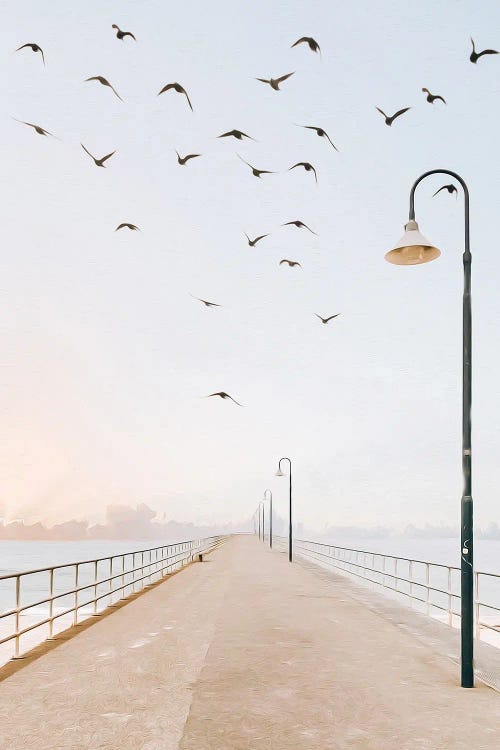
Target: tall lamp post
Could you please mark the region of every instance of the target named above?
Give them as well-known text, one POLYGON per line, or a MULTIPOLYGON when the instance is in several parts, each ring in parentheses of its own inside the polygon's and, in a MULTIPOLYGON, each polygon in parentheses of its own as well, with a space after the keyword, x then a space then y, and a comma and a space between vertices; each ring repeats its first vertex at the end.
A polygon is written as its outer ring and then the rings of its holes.
POLYGON ((436 169, 424 173, 414 183, 410 192, 409 220, 405 227, 405 233, 393 249, 385 255, 386 260, 397 265, 415 265, 425 263, 439 257, 440 251, 421 235, 415 219, 414 200, 415 191, 420 182, 430 175, 441 174, 450 176, 460 182, 464 195, 465 243, 463 257, 464 279, 463 304, 463 355, 462 378, 462 461, 464 484, 461 502, 461 686, 467 688, 474 687, 473 649, 474 645, 474 586, 473 563, 473 509, 471 467, 471 354, 472 345, 471 324, 471 261, 469 215, 469 191, 465 182, 457 173, 444 169, 436 169))
POLYGON ((292 544, 293 543, 292 538, 292 463, 289 457, 283 457, 279 460, 278 469, 275 476, 285 476, 281 469, 281 461, 288 461, 289 465, 289 552, 288 556, 289 558, 289 562, 292 562, 293 555, 292 544))
POLYGON ((267 498, 267 493, 269 493, 269 499, 270 503, 269 508, 269 545, 272 550, 272 545, 273 541, 272 536, 273 509, 273 503, 272 492, 270 489, 266 489, 264 493, 264 502, 267 498))

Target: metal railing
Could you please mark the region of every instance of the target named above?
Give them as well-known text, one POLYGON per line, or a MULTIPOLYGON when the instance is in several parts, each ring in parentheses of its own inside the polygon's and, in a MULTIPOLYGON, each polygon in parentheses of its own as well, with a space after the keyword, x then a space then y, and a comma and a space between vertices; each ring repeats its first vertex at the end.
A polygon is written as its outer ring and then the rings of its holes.
POLYGON ((21 658, 23 653, 44 640, 53 638, 59 632, 77 624, 88 617, 99 615, 103 610, 119 601, 180 569, 200 554, 212 550, 223 540, 223 536, 212 536, 127 553, 24 571, 0 576, 0 593, 2 601, 11 601, 13 605, 0 612, 0 647, 14 645, 10 653, 0 653, 0 663, 4 663, 11 658, 21 658))
MULTIPOLYGON (((302 556, 324 567, 333 567, 341 573, 352 577, 405 600, 409 605, 454 627, 458 627, 460 622, 460 568, 426 561, 343 547, 305 540, 294 539, 294 554, 302 556)), ((474 571, 475 588, 474 595, 475 637, 500 647, 500 574, 474 571)), ((285 549, 287 538, 275 536, 275 546, 279 549, 285 549)))

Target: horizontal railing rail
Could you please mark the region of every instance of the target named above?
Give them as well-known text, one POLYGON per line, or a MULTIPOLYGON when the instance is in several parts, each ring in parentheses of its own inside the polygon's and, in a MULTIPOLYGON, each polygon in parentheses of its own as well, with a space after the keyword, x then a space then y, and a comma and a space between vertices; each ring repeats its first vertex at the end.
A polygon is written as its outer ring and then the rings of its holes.
MULTIPOLYGON (((335 568, 340 572, 406 599, 411 606, 420 606, 420 610, 431 616, 436 616, 436 611, 449 626, 458 626, 460 619, 460 567, 411 558, 299 539, 294 539, 294 553, 323 566, 335 568)), ((475 589, 474 594, 475 637, 500 647, 500 574, 478 571, 474 572, 475 589)), ((287 537, 274 536, 275 546, 282 549, 286 547, 287 537)))
POLYGON ((52 639, 56 634, 55 624, 60 623, 59 632, 103 611, 107 607, 143 589, 180 569, 198 555, 213 549, 223 541, 224 536, 212 536, 103 557, 0 575, 0 592, 3 601, 10 596, 13 605, 0 612, 0 647, 13 644, 12 652, 0 654, 0 664, 12 658, 21 658, 24 652, 46 639, 52 639), (37 630, 40 637, 29 641, 24 649, 22 639, 37 630))

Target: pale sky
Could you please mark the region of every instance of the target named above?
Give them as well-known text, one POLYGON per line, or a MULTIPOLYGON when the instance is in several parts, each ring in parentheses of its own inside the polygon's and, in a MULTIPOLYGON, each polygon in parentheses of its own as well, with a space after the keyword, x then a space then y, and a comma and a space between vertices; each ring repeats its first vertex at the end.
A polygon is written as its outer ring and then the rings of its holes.
POLYGON ((480 48, 500 48, 500 8, 495 1, 423 0, 416 5, 398 0, 251 2, 187 0, 182 3, 87 0, 83 3, 3 0, 0 32, 2 177, 1 440, 2 502, 6 516, 53 521, 76 517, 99 519, 106 504, 142 502, 183 521, 222 522, 248 518, 267 486, 274 490, 277 513, 286 515, 287 480, 273 477, 280 455, 294 460, 295 518, 310 528, 345 524, 390 526, 458 523, 461 488, 461 323, 463 199, 433 191, 450 180, 436 177, 420 185, 415 206, 421 229, 443 252, 438 262, 407 269, 386 264, 384 254, 403 233, 410 186, 420 173, 439 166, 460 172, 470 187, 473 266, 473 481, 477 524, 498 521, 498 467, 500 451, 500 252, 498 248, 500 55, 469 62, 471 34, 480 48), (184 84, 194 104, 193 114, 181 95, 156 93, 171 80, 184 84), (255 80, 297 71, 277 93, 255 80), (106 169, 98 169, 80 147, 81 141, 98 157, 117 149, 106 169), (413 108, 388 128, 374 106, 391 113, 407 105, 413 108), (215 136, 236 127, 258 139, 241 143, 215 136), (318 125, 328 132, 340 153, 314 134, 294 124, 318 125), (323 58, 292 42, 306 34, 320 43, 323 58), (309 161, 317 168, 319 187, 309 173, 286 170, 297 161, 309 161), (84 78, 105 75, 124 98, 123 104, 109 90, 84 78), (258 167, 278 171, 257 181, 236 154, 258 167), (12 117, 41 125, 62 140, 41 137, 12 117), (30 49, 13 53, 24 42, 37 42, 45 50, 46 66, 30 49), (178 166, 174 150, 204 154, 184 167, 178 166), (279 225, 296 218, 305 221, 319 236, 279 225), (111 23, 136 34, 137 42, 116 40, 111 23), (448 101, 430 106, 420 90, 424 85, 448 101), (204 395, 226 390, 246 408, 204 395), (271 234, 255 248, 249 248, 243 234, 271 234), (113 231, 122 220, 136 223, 142 232, 113 231), (284 256, 301 261, 302 270, 277 266, 284 256), (189 293, 220 303, 222 308, 205 309, 189 293), (326 327, 313 315, 342 314, 326 327))

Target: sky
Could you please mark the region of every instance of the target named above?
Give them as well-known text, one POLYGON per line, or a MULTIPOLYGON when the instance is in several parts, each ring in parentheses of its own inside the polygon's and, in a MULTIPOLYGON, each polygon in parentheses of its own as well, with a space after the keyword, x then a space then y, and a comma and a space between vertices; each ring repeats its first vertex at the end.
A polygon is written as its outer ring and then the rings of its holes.
POLYGON ((145 503, 168 518, 197 523, 236 523, 251 516, 265 489, 272 488, 277 513, 286 516, 287 479, 273 477, 280 456, 293 459, 295 521, 319 531, 327 525, 385 526, 458 524, 461 492, 461 323, 463 199, 444 192, 431 196, 448 178, 433 177, 420 184, 415 205, 421 231, 443 251, 438 261, 420 267, 394 267, 383 256, 403 233, 411 184, 424 171, 435 168, 455 169, 468 182, 471 198, 473 325, 473 475, 476 522, 482 526, 498 521, 500 255, 498 248, 500 55, 469 62, 471 34, 480 48, 500 48, 500 7, 494 1, 422 0, 418 5, 390 0, 336 4, 327 1, 245 2, 186 0, 182 3, 87 0, 83 3, 2 0, 0 29, 2 178, 0 449, 1 516, 54 523, 77 517, 101 521, 107 505, 145 503), (173 80, 185 85, 194 106, 172 91, 157 97, 159 89, 173 80), (278 92, 255 80, 296 71, 278 92), (80 147, 81 142, 98 157, 117 149, 105 169, 98 169, 80 147), (305 34, 318 40, 322 57, 292 43, 305 34), (409 105, 411 110, 387 128, 376 106, 390 113, 409 105), (215 137, 236 127, 257 140, 243 142, 215 137), (236 154, 257 166, 277 172, 257 180, 236 154), (83 80, 99 74, 109 79, 124 101, 97 83, 83 80), (324 127, 340 152, 312 132, 296 125, 324 127), (41 125, 60 139, 42 137, 13 118, 41 125), (295 218, 306 222, 319 236, 280 225, 295 218), (28 41, 43 47, 47 66, 31 50, 13 51, 28 41), (422 86, 445 97, 447 104, 427 104, 422 86), (289 166, 307 160, 317 168, 318 186, 310 173, 289 166), (181 168, 174 150, 203 155, 181 168), (137 42, 115 38, 112 23, 135 34, 137 42), (245 406, 204 396, 225 390, 245 406), (139 225, 141 232, 113 231, 123 220, 139 225), (243 233, 270 235, 251 249, 243 233), (218 302, 222 307, 207 309, 189 295, 218 302), (277 265, 282 257, 300 261, 302 269, 277 265), (342 315, 324 326, 314 315, 342 315))

